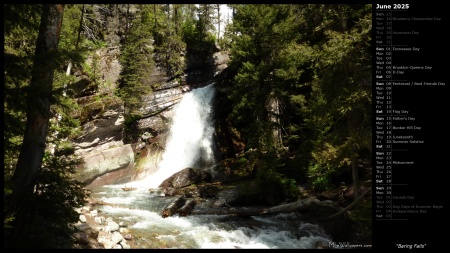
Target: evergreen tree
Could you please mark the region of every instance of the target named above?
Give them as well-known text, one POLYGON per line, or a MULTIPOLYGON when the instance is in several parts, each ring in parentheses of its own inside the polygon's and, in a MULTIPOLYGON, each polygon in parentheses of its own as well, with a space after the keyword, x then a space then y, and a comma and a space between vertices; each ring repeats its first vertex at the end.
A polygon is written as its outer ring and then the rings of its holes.
POLYGON ((5 118, 11 119, 5 127, 5 248, 46 248, 71 247, 71 230, 67 225, 76 221, 78 216, 74 208, 83 205, 86 196, 81 184, 71 178, 78 161, 72 156, 73 150, 66 138, 75 133, 78 122, 69 116, 76 105, 71 98, 63 96, 64 86, 70 81, 64 73, 64 64, 70 58, 77 60, 70 48, 58 48, 59 31, 66 30, 61 27, 64 9, 63 5, 21 5, 20 8, 9 6, 8 16, 4 18, 8 28, 5 32, 5 57, 10 60, 5 66, 5 118), (14 43, 13 34, 25 30, 29 32, 22 35, 22 45, 14 43), (34 62, 24 55, 35 49, 34 62), (62 119, 57 122, 53 120, 56 115, 63 115, 62 119), (21 23, 20 19, 27 19, 32 22, 21 23), (22 148, 18 157, 16 154, 20 145, 22 148), (24 43, 30 42, 29 47, 23 47, 24 43), (56 238, 57 243, 47 238, 56 238), (22 65, 21 71, 15 68, 22 65), (39 29, 34 25, 41 23, 39 29))
POLYGON ((231 116, 242 130, 249 148, 258 148, 262 150, 269 150, 278 146, 280 141, 277 137, 273 135, 274 128, 280 128, 278 119, 280 112, 279 101, 284 85, 282 80, 277 80, 276 73, 278 66, 277 58, 280 52, 286 45, 286 35, 290 33, 288 29, 289 5, 235 5, 236 12, 232 25, 233 41, 230 67, 238 70, 235 79, 235 86, 230 96, 234 104, 231 116))
MULTIPOLYGON (((126 120, 126 134, 130 133, 133 125, 136 119, 143 115, 139 112, 142 95, 149 94, 151 90, 150 76, 151 70, 154 65, 152 54, 154 49, 153 41, 153 35, 151 30, 154 21, 151 17, 150 12, 154 10, 149 6, 140 6, 139 13, 131 23, 129 33, 121 51, 120 60, 122 66, 122 70, 120 76, 120 82, 118 94, 123 100, 126 108, 125 114, 126 120)), ((133 139, 127 135, 126 139, 133 139)))
POLYGON ((59 37, 59 32, 61 29, 64 5, 44 5, 41 20, 40 30, 36 45, 36 49, 29 94, 27 98, 27 123, 22 148, 13 178, 13 199, 18 201, 21 198, 22 194, 27 195, 32 193, 36 176, 42 161, 50 116, 51 92, 52 90, 55 62, 51 60, 54 56, 49 58, 50 55, 56 55, 59 37))
POLYGON ((202 4, 197 8, 194 6, 189 5, 186 19, 183 24, 182 40, 186 43, 186 51, 187 65, 196 67, 200 63, 206 63, 210 61, 213 53, 214 45, 216 39, 214 33, 214 27, 212 24, 211 16, 213 12, 211 5, 202 4), (195 13, 197 13, 197 18, 195 18, 195 13))
POLYGON ((325 30, 326 42, 317 47, 315 54, 317 59, 315 69, 316 77, 311 84, 314 91, 311 106, 311 114, 316 116, 311 121, 318 130, 318 138, 315 145, 317 149, 313 152, 315 167, 315 171, 325 175, 337 170, 350 166, 352 171, 356 197, 359 193, 358 161, 363 152, 371 149, 371 59, 371 5, 338 5, 331 9, 335 17, 334 28, 325 30))
MULTIPOLYGON (((40 16, 42 9, 42 5, 23 5, 5 4, 4 7, 4 80, 4 177, 4 191, 5 199, 9 198, 12 192, 11 179, 13 175, 17 161, 25 130, 26 106, 26 91, 32 71, 32 56, 34 52, 39 26, 40 16)), ((15 218, 15 211, 5 202, 5 235, 11 234, 11 223, 15 218)))
POLYGON ((333 184, 332 176, 350 168, 353 172, 353 182, 358 185, 358 162, 364 151, 370 148, 371 130, 370 120, 371 104, 370 84, 371 76, 370 38, 371 22, 371 6, 362 4, 348 5, 301 4, 303 5, 233 5, 234 18, 230 31, 233 41, 230 67, 235 71, 234 85, 229 97, 233 105, 229 120, 240 130, 248 148, 255 148, 261 151, 275 151, 282 154, 280 147, 285 147, 289 150, 291 159, 297 162, 296 170, 289 161, 279 170, 292 176, 303 175, 307 169, 316 189, 323 189, 333 184))
POLYGON ((167 75, 170 78, 178 77, 185 71, 185 63, 181 56, 186 51, 186 44, 182 40, 182 38, 178 31, 178 27, 176 24, 180 22, 181 14, 179 11, 180 7, 179 5, 166 6, 166 9, 172 10, 172 15, 168 15, 163 18, 168 20, 155 27, 152 31, 154 37, 157 38, 155 44, 155 54, 154 58, 157 65, 165 69, 167 75))

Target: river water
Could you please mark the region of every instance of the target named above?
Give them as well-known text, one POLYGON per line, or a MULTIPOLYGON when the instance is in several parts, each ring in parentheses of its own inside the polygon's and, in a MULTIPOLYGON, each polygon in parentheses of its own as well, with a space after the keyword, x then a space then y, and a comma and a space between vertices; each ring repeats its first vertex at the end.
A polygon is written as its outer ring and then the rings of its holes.
POLYGON ((150 193, 148 189, 140 188, 133 191, 124 191, 120 189, 126 185, 108 185, 93 190, 92 197, 96 198, 111 204, 117 204, 117 207, 107 206, 102 206, 98 209, 104 216, 111 217, 118 223, 123 221, 133 236, 133 248, 148 249, 173 248, 178 249, 234 249, 238 248, 247 249, 314 249, 319 241, 328 246, 332 239, 318 225, 302 222, 301 215, 294 213, 269 216, 254 216, 247 218, 224 215, 190 215, 182 217, 177 214, 170 217, 163 218, 161 212, 166 205, 173 201, 174 197, 166 197, 156 191, 150 193))
MULTIPOLYGON (((195 89, 184 95, 180 102, 174 108, 174 113, 169 137, 161 160, 156 171, 143 180, 122 185, 109 185, 93 189, 91 196, 95 198, 114 205, 101 206, 99 210, 107 217, 112 217, 117 223, 122 222, 126 225, 133 237, 133 248, 150 249, 170 248, 183 249, 201 249, 205 248, 216 249, 256 248, 279 249, 313 249, 320 242, 327 246, 332 239, 318 225, 302 222, 302 217, 296 213, 267 216, 255 216, 246 218, 226 215, 192 215, 181 217, 176 214, 170 217, 162 218, 161 212, 165 206, 172 202, 174 197, 164 196, 157 190, 160 183, 173 174, 187 167, 214 167, 213 119, 212 104, 215 92, 214 84, 210 84, 206 87, 195 89), (134 191, 123 191, 122 187, 136 187, 134 191)), ((202 207, 198 204, 194 209, 202 207)))

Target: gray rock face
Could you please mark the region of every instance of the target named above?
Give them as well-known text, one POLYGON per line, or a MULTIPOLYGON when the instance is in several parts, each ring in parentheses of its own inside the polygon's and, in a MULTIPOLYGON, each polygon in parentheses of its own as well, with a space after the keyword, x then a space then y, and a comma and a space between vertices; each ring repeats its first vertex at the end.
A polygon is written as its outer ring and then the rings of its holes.
POLYGON ((143 115, 151 115, 171 107, 175 104, 179 102, 182 97, 183 93, 190 91, 192 89, 187 85, 181 85, 176 82, 171 82, 169 83, 163 84, 160 88, 153 91, 152 94, 148 95, 142 97, 142 106, 140 110, 143 115))
MULTIPOLYGON (((101 79, 95 94, 87 96, 82 96, 78 98, 78 103, 82 108, 79 115, 82 126, 81 128, 82 134, 72 141, 75 151, 75 155, 81 157, 82 162, 77 169, 74 178, 79 181, 83 182, 88 187, 121 182, 129 180, 130 176, 126 174, 132 173, 134 168, 134 152, 130 145, 124 145, 123 141, 124 117, 124 108, 123 101, 119 98, 113 95, 113 90, 116 89, 121 67, 118 61, 119 48, 111 48, 109 49, 102 49, 98 51, 100 71, 101 79)), ((91 64, 92 60, 91 58, 87 60, 87 64, 91 64)))
MULTIPOLYGON (((109 172, 111 172, 122 169, 130 169, 134 168, 134 153, 132 149, 130 144, 121 146, 107 149, 102 151, 89 153, 83 156, 83 164, 77 171, 76 179, 89 185, 97 178, 103 176, 109 172)), ((110 182, 113 183, 118 183, 116 182, 110 182)))
MULTIPOLYGON (((102 77, 99 81, 103 84, 98 86, 97 93, 93 95, 78 97, 78 103, 82 108, 79 116, 82 123, 82 134, 72 141, 75 151, 75 155, 81 157, 82 162, 77 169, 74 178, 84 183, 89 187, 95 182, 95 186, 120 181, 123 174, 123 170, 134 168, 134 153, 130 145, 124 145, 123 141, 124 115, 124 108, 123 101, 112 93, 116 87, 121 67, 118 61, 118 47, 111 50, 102 49, 98 51, 100 62, 101 73, 102 77), (121 177, 112 179, 111 172, 116 175, 121 177), (122 174, 117 172, 122 170, 122 174), (100 97, 98 94, 104 94, 100 97)), ((88 59, 87 64, 93 59, 88 59)))
MULTIPOLYGON (((95 115, 92 119, 82 126, 82 135, 75 139, 73 143, 75 148, 75 154, 82 156, 92 152, 98 152, 115 146, 119 146, 123 145, 122 138, 123 140, 123 129, 124 123, 123 108, 122 101, 117 102, 109 105, 103 105, 104 111, 95 115)), ((86 107, 90 107, 87 103, 86 107)))

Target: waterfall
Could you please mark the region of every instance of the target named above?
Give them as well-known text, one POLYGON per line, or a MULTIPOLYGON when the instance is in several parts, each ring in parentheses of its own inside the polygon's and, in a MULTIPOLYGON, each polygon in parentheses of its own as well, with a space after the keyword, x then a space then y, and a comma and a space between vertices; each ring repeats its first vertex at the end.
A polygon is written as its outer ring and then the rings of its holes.
POLYGON ((163 155, 156 172, 148 176, 144 181, 145 187, 156 188, 166 179, 175 173, 187 167, 199 168, 200 169, 213 166, 215 162, 213 149, 213 139, 214 128, 212 116, 212 104, 215 93, 214 84, 210 84, 204 87, 195 89, 184 95, 180 102, 173 108, 174 114, 171 124, 170 131, 163 155))
MULTIPOLYGON (((157 166, 157 170, 139 182, 126 183, 127 187, 138 187, 133 191, 122 191, 123 185, 111 185, 103 186, 93 190, 91 197, 110 204, 99 207, 100 211, 118 223, 124 223, 129 233, 134 235, 133 248, 146 249, 160 249, 164 248, 183 249, 217 249, 221 248, 232 249, 241 248, 245 249, 258 248, 281 249, 285 248, 302 249, 313 249, 319 245, 330 245, 331 239, 320 226, 302 221, 301 215, 295 212, 272 216, 250 217, 238 217, 223 215, 198 215, 162 217, 161 210, 173 201, 175 197, 167 196, 162 199, 160 191, 148 191, 148 188, 157 188, 167 178, 173 174, 187 167, 203 169, 211 169, 215 167, 213 134, 214 134, 212 103, 215 93, 215 87, 211 84, 206 87, 195 89, 185 94, 178 104, 173 108, 173 115, 171 125, 164 152, 157 166)), ((208 208, 209 204, 204 204, 203 208, 208 208)))

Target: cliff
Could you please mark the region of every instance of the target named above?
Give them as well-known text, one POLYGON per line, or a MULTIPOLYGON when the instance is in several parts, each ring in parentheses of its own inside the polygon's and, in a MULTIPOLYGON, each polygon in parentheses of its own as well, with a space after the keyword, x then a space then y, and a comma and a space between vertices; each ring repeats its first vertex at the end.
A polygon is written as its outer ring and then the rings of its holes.
POLYGON ((144 177, 148 172, 156 169, 163 151, 173 112, 172 108, 178 103, 185 93, 195 88, 202 87, 208 84, 218 77, 227 66, 229 59, 228 55, 216 48, 212 56, 205 60, 191 58, 187 60, 187 68, 183 75, 177 78, 168 76, 163 68, 156 66, 152 69, 149 82, 153 89, 152 94, 141 97, 142 105, 140 109, 143 117, 133 123, 133 136, 138 136, 131 141, 125 141, 125 121, 124 116, 125 110, 123 102, 120 98, 114 95, 119 83, 121 68, 119 60, 120 52, 119 47, 97 50, 97 57, 88 58, 87 64, 91 64, 96 59, 100 69, 99 80, 91 77, 82 71, 74 72, 79 80, 77 84, 77 100, 83 109, 77 114, 81 122, 82 134, 73 139, 75 154, 81 157, 82 161, 77 170, 75 178, 84 183, 89 188, 109 184, 124 183, 144 177))

